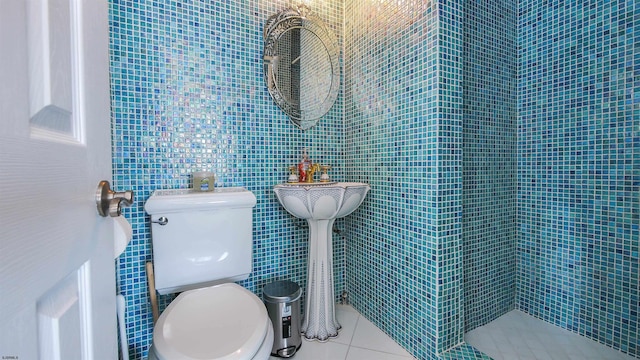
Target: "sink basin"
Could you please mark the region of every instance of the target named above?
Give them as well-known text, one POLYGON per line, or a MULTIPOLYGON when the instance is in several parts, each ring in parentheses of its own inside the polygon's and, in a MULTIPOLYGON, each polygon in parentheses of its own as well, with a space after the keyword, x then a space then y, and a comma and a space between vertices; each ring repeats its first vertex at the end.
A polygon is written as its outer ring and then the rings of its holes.
POLYGON ((312 340, 326 341, 330 338, 337 337, 341 327, 335 317, 333 277, 332 248, 332 230, 335 219, 347 216, 357 209, 363 202, 370 187, 367 183, 347 182, 324 184, 320 183, 308 184, 301 183, 293 184, 280 184, 275 186, 274 190, 279 201, 287 211, 297 218, 306 219, 309 225, 309 254, 308 265, 305 316, 301 329, 305 339, 312 340))
POLYGON ((282 184, 276 185, 274 190, 278 199, 285 209, 295 217, 303 219, 326 220, 344 217, 356 210, 363 201, 370 188, 368 184, 353 182, 340 182, 327 185, 322 185, 322 183, 312 183, 315 185, 296 184, 292 185, 288 184, 282 184))

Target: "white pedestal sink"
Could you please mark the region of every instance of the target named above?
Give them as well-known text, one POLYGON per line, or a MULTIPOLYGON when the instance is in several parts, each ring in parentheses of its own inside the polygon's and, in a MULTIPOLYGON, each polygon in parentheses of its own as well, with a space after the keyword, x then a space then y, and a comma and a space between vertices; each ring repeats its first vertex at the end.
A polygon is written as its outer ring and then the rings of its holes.
POLYGON ((279 184, 274 187, 277 198, 286 210, 296 217, 307 220, 310 231, 309 246, 308 275, 304 321, 301 328, 304 337, 309 340, 325 341, 330 338, 338 336, 338 331, 341 327, 335 318, 332 251, 332 230, 335 219, 347 216, 360 206, 370 188, 369 184, 349 182, 340 182, 328 184, 319 183, 307 184, 279 184))

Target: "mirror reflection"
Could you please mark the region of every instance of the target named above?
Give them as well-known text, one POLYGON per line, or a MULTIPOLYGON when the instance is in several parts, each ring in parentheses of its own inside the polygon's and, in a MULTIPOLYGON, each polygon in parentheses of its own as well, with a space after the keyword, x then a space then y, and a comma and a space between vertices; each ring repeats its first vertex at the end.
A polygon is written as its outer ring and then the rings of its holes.
POLYGON ((312 127, 331 108, 337 97, 340 82, 337 43, 334 36, 319 19, 312 15, 305 6, 294 9, 288 9, 271 17, 265 27, 265 43, 264 62, 265 78, 269 92, 276 103, 290 118, 294 124, 304 130, 312 127))

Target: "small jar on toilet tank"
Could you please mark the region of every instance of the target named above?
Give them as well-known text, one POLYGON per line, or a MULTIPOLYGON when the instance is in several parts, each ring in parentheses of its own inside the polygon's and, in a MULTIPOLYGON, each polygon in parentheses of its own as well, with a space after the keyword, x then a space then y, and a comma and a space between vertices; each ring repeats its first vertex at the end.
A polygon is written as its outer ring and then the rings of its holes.
POLYGON ((205 192, 214 190, 215 176, 212 172, 204 171, 197 171, 192 173, 193 181, 193 189, 196 191, 201 191, 205 192))

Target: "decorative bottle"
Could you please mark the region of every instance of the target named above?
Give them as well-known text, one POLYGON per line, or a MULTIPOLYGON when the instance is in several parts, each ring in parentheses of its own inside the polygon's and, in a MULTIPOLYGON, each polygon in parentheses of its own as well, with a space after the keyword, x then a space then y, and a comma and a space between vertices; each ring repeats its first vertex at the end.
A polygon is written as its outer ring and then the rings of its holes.
POLYGON ((298 179, 300 183, 306 182, 309 175, 309 171, 311 167, 312 163, 308 156, 307 151, 305 148, 302 155, 302 159, 298 165, 298 179))

